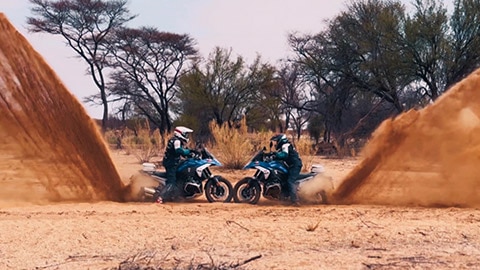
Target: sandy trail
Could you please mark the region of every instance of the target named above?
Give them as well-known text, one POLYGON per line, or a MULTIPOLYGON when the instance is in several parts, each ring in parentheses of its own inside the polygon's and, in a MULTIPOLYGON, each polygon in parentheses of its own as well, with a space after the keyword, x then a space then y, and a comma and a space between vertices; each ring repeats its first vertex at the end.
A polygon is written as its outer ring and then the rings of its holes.
MULTIPOLYGON (((415 268, 455 269, 480 267, 480 212, 476 209, 466 208, 434 208, 357 205, 315 205, 296 207, 285 206, 262 200, 259 205, 209 203, 202 198, 192 202, 164 204, 99 202, 95 203, 60 203, 41 205, 2 206, 0 213, 0 231, 9 233, 0 235, 0 268, 19 269, 102 269, 119 266, 122 261, 136 257, 137 262, 154 267, 187 267, 191 264, 235 264, 260 255, 261 257, 243 265, 243 269, 392 269, 415 268)), ((359 161, 354 159, 341 160, 318 158, 315 162, 324 165, 326 172, 336 181, 342 179, 359 161)), ((125 181, 141 167, 133 157, 116 151, 112 156, 125 181)), ((215 170, 233 181, 243 172, 215 170)))
POLYGON ((125 204, 105 202, 98 203, 62 204, 3 209, 0 213, 0 230, 9 234, 2 234, 0 242, 0 267, 11 269, 104 269, 108 267, 118 267, 122 261, 136 256, 140 264, 169 269, 175 266, 186 267, 192 264, 233 264, 261 255, 261 257, 243 266, 247 269, 337 269, 398 268, 459 269, 480 267, 480 231, 478 227, 480 216, 477 210, 454 208, 435 209, 376 206, 305 206, 298 208, 274 205, 211 204, 202 201, 193 203, 162 205, 129 203, 125 204))

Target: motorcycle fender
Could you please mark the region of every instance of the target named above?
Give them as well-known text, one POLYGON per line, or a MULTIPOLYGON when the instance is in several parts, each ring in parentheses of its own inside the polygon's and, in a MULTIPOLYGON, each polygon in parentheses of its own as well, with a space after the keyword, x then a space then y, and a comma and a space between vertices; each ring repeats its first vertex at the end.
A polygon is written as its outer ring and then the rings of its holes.
POLYGON ((201 178, 202 176, 202 172, 208 167, 212 165, 210 164, 205 164, 203 165, 202 165, 197 168, 196 169, 197 175, 201 178))
POLYGON ((269 170, 263 167, 259 166, 255 166, 256 169, 260 171, 264 174, 264 178, 267 179, 269 178, 270 172, 269 170))

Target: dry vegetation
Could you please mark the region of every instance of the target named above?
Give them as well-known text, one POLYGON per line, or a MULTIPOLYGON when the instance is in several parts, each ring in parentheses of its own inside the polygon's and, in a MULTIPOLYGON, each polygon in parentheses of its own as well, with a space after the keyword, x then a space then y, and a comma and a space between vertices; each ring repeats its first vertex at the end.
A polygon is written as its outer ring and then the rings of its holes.
POLYGON ((226 168, 239 169, 243 167, 250 158, 253 148, 252 141, 248 139, 246 126, 244 123, 237 129, 229 128, 226 125, 220 126, 214 122, 210 122, 210 128, 215 141, 215 145, 211 147, 212 152, 216 155, 226 168))
POLYGON ((134 155, 139 162, 139 163, 148 162, 162 154, 168 140, 173 134, 173 132, 161 135, 158 129, 152 130, 147 121, 145 125, 137 124, 133 130, 126 128, 106 131, 104 134, 104 138, 107 144, 113 149, 122 149, 128 154, 134 155))
MULTIPOLYGON (((230 128, 226 125, 220 126, 212 121, 210 124, 210 130, 214 141, 205 145, 221 162, 225 169, 242 169, 243 167, 255 153, 265 147, 267 152, 275 149, 269 149, 270 138, 275 134, 270 131, 251 133, 247 132, 246 122, 242 121, 237 128, 230 128)), ((134 155, 140 163, 158 160, 163 154, 163 149, 166 145, 166 142, 174 133, 167 134, 162 137, 156 128, 153 132, 148 126, 144 127, 138 126, 135 133, 127 129, 121 132, 117 131, 108 131, 105 135, 105 139, 109 144, 112 149, 118 148, 118 141, 121 140, 122 146, 126 153, 134 155)), ((315 157, 316 149, 313 141, 303 135, 300 139, 290 138, 300 155, 304 165, 302 170, 307 171, 311 168, 315 157)), ((190 144, 192 144, 195 140, 191 140, 190 144)), ((189 145, 190 149, 195 146, 189 145)))

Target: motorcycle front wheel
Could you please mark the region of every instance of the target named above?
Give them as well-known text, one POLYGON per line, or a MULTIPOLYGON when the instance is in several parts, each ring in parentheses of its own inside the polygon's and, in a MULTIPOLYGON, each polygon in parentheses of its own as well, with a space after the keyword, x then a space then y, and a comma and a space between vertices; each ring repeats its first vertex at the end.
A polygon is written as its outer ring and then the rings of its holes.
POLYGON ((227 180, 221 176, 215 176, 208 180, 205 185, 205 196, 209 202, 230 202, 233 196, 233 188, 231 183, 227 180))
POLYGON ((251 177, 246 177, 237 182, 234 187, 234 201, 237 203, 244 203, 257 204, 260 198, 261 194, 261 187, 257 180, 251 177))

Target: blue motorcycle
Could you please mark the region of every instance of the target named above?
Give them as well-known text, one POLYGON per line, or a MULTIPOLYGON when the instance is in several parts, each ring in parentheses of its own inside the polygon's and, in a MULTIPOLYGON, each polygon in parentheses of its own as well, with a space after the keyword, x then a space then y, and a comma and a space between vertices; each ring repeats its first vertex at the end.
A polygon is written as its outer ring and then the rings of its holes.
MULTIPOLYGON (((193 199, 204 194, 209 202, 230 202, 232 198, 233 194, 232 184, 226 179, 218 175, 213 175, 209 168, 212 166, 223 166, 205 147, 198 152, 194 152, 192 156, 185 159, 177 166, 177 190, 179 190, 178 198, 183 199, 193 199)), ((157 184, 157 186, 144 187, 141 190, 142 201, 154 201, 155 187, 165 188, 166 180, 166 172, 156 170, 155 164, 151 163, 144 163, 142 172, 150 176, 157 184)))
MULTIPOLYGON (((234 196, 234 201, 238 203, 244 203, 257 204, 261 196, 270 200, 287 201, 289 200, 287 180, 288 176, 288 166, 282 161, 274 160, 274 153, 266 153, 266 148, 265 147, 260 151, 245 165, 243 169, 257 169, 252 177, 246 177, 237 182, 233 188, 234 196)), ((302 183, 312 180, 320 171, 316 166, 312 166, 312 171, 309 173, 299 175, 296 181, 299 187, 302 183)), ((326 203, 326 195, 325 191, 321 190, 318 195, 323 203, 326 203)))

